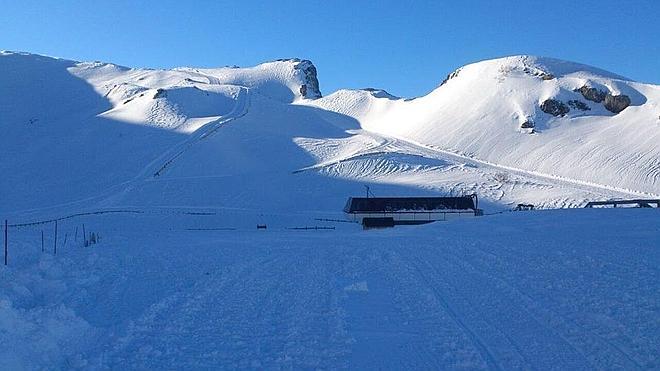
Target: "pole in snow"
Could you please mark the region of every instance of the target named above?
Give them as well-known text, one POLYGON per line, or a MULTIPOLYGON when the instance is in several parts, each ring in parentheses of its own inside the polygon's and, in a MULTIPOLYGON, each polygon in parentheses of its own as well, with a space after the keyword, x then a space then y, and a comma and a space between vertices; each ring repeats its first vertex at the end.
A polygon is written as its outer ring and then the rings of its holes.
POLYGON ((58 227, 58 223, 56 219, 55 221, 55 228, 54 245, 54 255, 56 255, 57 251, 57 241, 58 227))
POLYGON ((4 265, 6 266, 8 263, 8 222, 9 221, 5 220, 4 227, 4 265))

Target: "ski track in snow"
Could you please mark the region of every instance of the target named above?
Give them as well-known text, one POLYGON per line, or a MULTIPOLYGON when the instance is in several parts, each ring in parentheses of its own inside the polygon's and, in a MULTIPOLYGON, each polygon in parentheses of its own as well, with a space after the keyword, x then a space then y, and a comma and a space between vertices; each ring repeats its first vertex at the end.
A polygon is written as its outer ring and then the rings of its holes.
POLYGON ((152 176, 155 177, 161 176, 166 169, 179 157, 192 147, 198 142, 214 134, 224 125, 246 115, 249 111, 250 99, 250 93, 249 89, 245 87, 241 87, 240 93, 237 98, 237 102, 231 112, 221 119, 213 121, 196 130, 187 140, 171 149, 166 152, 147 166, 138 176, 138 179, 143 178, 153 169, 155 164, 160 164, 152 176))
MULTIPOLYGON (((365 130, 343 130, 360 127, 348 116, 331 116, 294 105, 304 81, 289 61, 250 69, 134 71, 100 63, 93 74, 82 64, 79 71, 92 84, 122 104, 113 114, 132 113, 127 105, 139 91, 202 84, 234 86, 220 111, 203 109, 187 118, 173 108, 177 101, 156 103, 128 118, 149 122, 160 130, 205 123, 184 137, 156 143, 148 164, 140 163, 116 185, 110 180, 94 196, 45 208, 10 211, 10 263, 0 284, 0 345, 0 359, 6 369, 273 369, 566 369, 659 369, 660 309, 657 210, 568 210, 516 213, 383 231, 362 231, 354 224, 337 222, 335 231, 295 232, 285 228, 340 216, 338 201, 363 183, 403 186, 452 194, 476 191, 482 198, 502 205, 533 197, 552 206, 573 206, 598 197, 660 196, 596 183, 614 178, 596 178, 594 183, 487 162, 467 153, 479 140, 468 138, 463 153, 421 143, 365 130), (229 158, 222 169, 213 162, 227 152, 196 152, 200 143, 243 116, 249 140, 233 132, 240 142, 236 165, 229 158), (55 256, 38 248, 41 236, 56 218, 66 241, 55 256), (100 235, 98 244, 87 248, 77 236, 80 224, 100 235), (184 197, 189 187, 203 195, 198 199, 184 197), (254 231, 254 224, 268 221, 268 231, 254 231), (141 81, 145 77, 144 87, 115 85, 141 81), (304 201, 288 210, 290 197, 304 201), (198 161, 201 167, 173 173, 198 161), (513 179, 497 180, 498 172, 513 179), (352 182, 333 183, 331 177, 352 182)), ((582 144, 585 158, 602 156, 603 169, 622 163, 626 151, 603 152, 603 143, 584 143, 572 135, 563 145, 582 144)), ((660 164, 646 149, 632 155, 629 161, 644 172, 632 178, 654 184, 660 175, 660 164)), ((513 100, 518 114, 535 105, 513 100)), ((448 125, 448 135, 462 137, 461 126, 448 125)), ((369 100, 367 110, 377 110, 385 101, 369 100)), ((379 119, 408 121, 409 116, 385 115, 379 119)), ((53 247, 53 237, 46 231, 46 245, 53 247)), ((64 96, 67 104, 78 98, 64 96)))
MULTIPOLYGON (((327 161, 322 161, 317 164, 294 171, 294 173, 319 170, 348 162, 365 158, 394 154, 401 154, 417 156, 429 159, 442 160, 464 165, 468 164, 481 169, 489 169, 514 174, 538 184, 548 183, 558 185, 562 185, 596 194, 614 194, 618 197, 635 196, 641 196, 655 198, 660 197, 658 194, 641 192, 577 180, 505 166, 477 159, 466 155, 445 150, 415 142, 407 139, 389 137, 367 131, 362 131, 358 134, 381 141, 377 146, 362 150, 345 157, 337 158, 327 161)), ((373 175, 384 175, 382 174, 370 174, 373 175)))
MULTIPOLYGON (((71 202, 59 204, 43 208, 36 208, 24 210, 14 213, 23 217, 31 215, 50 215, 57 219, 64 213, 78 212, 82 210, 89 211, 91 205, 105 206, 113 196, 131 191, 135 185, 151 178, 159 177, 173 162, 200 141, 213 135, 225 125, 244 116, 249 112, 250 100, 250 89, 245 87, 240 87, 240 91, 235 105, 231 111, 221 118, 210 122, 197 129, 184 141, 167 150, 144 167, 133 179, 110 186, 96 195, 71 202)), ((98 211, 99 207, 92 207, 91 210, 98 211)))
MULTIPOLYGON (((33 310, 24 299, 42 292, 41 286, 56 288, 37 311, 49 310, 51 303, 75 310, 76 319, 95 328, 85 335, 87 347, 59 349, 61 356, 45 358, 18 352, 37 364, 65 365, 69 368, 182 369, 244 368, 463 369, 572 369, 652 369, 657 367, 659 254, 651 241, 660 233, 655 222, 657 210, 580 210, 517 213, 396 230, 362 232, 351 224, 332 232, 250 231, 185 231, 180 218, 189 219, 193 226, 214 215, 144 214, 84 216, 89 229, 102 232, 103 241, 90 250, 72 246, 59 250, 57 257, 41 255, 32 243, 41 226, 16 229, 12 237, 24 246, 12 254, 9 275, 21 290, 2 287, 0 299, 25 311, 33 310), (43 278, 27 280, 21 275, 35 271, 43 278)), ((28 333, 21 326, 12 328, 20 344, 30 344, 30 336, 49 336, 48 321, 34 324, 28 333)), ((59 227, 65 232, 81 221, 63 221, 59 227)))

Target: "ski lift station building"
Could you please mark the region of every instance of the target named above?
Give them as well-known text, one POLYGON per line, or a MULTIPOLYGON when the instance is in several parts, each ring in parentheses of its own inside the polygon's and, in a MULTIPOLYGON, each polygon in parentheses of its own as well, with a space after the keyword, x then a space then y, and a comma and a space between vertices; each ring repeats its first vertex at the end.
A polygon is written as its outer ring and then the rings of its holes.
POLYGON ((423 224, 437 221, 482 215, 478 207, 478 200, 476 194, 467 196, 450 197, 349 197, 344 210, 349 220, 360 223, 365 227, 385 227, 397 225, 410 225, 423 224))

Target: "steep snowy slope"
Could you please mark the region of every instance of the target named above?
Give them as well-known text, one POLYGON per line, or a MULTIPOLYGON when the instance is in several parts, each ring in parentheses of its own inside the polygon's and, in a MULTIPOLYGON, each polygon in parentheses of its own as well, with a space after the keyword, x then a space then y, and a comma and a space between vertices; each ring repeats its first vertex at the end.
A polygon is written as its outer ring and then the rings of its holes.
POLYGON ((507 168, 560 179, 644 193, 660 194, 660 87, 633 82, 622 77, 588 66, 546 58, 516 56, 470 64, 453 72, 441 86, 426 96, 409 101, 376 94, 372 91, 340 91, 310 104, 356 118, 366 130, 415 142, 442 151, 446 151, 507 168))
MULTIPOLYGON (((0 186, 0 209, 5 211, 40 208, 71 203, 76 207, 92 205, 104 196, 124 192, 130 183, 147 178, 160 170, 170 157, 179 155, 182 150, 211 134, 224 124, 247 113, 251 94, 282 104, 320 95, 315 69, 311 62, 293 59, 276 61, 251 68, 227 68, 196 70, 184 68, 172 70, 131 69, 106 63, 94 62, 82 63, 23 53, 3 52, 0 56, 0 147, 0 173, 4 174, 0 186)), ((218 154, 227 149, 220 147, 209 157, 196 160, 211 164, 215 163, 218 154)))

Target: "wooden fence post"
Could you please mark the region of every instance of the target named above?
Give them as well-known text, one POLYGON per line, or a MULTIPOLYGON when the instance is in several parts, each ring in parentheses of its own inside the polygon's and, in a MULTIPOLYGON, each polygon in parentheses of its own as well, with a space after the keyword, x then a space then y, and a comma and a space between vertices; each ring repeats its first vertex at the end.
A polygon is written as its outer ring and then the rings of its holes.
POLYGON ((55 220, 55 228, 54 245, 54 255, 56 255, 57 251, 57 242, 58 226, 58 222, 59 221, 55 220))
POLYGON ((5 220, 4 227, 4 265, 6 266, 8 263, 8 222, 9 221, 5 220))

